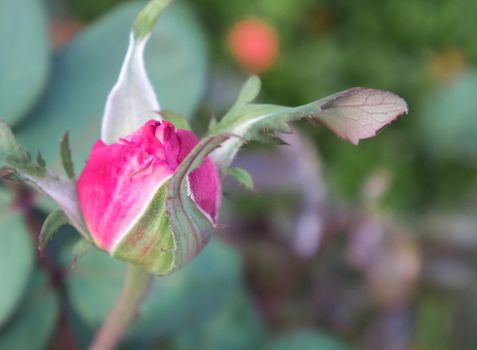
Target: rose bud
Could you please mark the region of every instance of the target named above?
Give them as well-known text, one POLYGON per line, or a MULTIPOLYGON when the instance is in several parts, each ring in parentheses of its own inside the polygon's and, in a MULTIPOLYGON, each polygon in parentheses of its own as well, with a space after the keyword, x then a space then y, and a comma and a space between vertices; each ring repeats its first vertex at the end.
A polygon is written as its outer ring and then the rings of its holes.
MULTIPOLYGON (((191 151, 199 141, 192 131, 177 129, 169 122, 150 120, 135 132, 109 145, 100 140, 94 145, 88 160, 78 180, 77 187, 80 206, 88 229, 95 243, 98 247, 114 256, 140 266, 153 273, 164 275, 178 268, 174 253, 177 248, 177 243, 169 222, 165 203, 167 195, 167 184, 181 162, 191 151)), ((221 185, 219 173, 216 166, 208 156, 188 177, 188 194, 202 214, 215 226, 221 199, 221 185)))

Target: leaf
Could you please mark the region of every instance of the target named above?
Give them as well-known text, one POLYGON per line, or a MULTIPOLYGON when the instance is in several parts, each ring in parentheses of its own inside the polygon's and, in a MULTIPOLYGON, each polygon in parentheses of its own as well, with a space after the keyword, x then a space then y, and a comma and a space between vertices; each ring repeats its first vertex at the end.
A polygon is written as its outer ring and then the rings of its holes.
POLYGON ((46 163, 41 153, 42 152, 38 152, 37 159, 37 165, 41 168, 45 169, 46 165, 46 163))
POLYGON ((173 350, 203 349, 214 350, 223 350, 260 349, 263 342, 266 336, 266 330, 253 302, 247 292, 239 289, 236 292, 210 321, 202 324, 200 328, 194 327, 187 327, 182 332, 172 339, 174 344, 173 350))
POLYGON ((56 210, 50 213, 47 217, 42 226, 39 238, 39 251, 44 250, 48 242, 58 230, 62 226, 69 223, 68 219, 61 208, 60 210, 56 210))
POLYGON ((241 106, 245 104, 250 103, 257 97, 260 91, 261 87, 261 83, 260 79, 256 76, 251 76, 246 82, 239 94, 239 95, 236 101, 235 106, 241 106))
POLYGON ((50 45, 48 37, 48 21, 43 3, 36 0, 1 0, 0 5, 0 75, 1 79, 0 90, 0 116, 6 119, 9 124, 15 124, 23 118, 40 96, 47 80, 49 67, 49 49, 50 45))
MULTIPOLYGON (((20 129, 15 131, 19 141, 27 150, 35 153, 40 149, 50 168, 58 174, 63 171, 55 140, 61 140, 66 129, 70 131, 69 135, 76 172, 80 171, 94 144, 100 138, 101 119, 108 94, 118 77, 118 73, 127 48, 129 32, 135 17, 142 8, 145 2, 133 1, 119 6, 87 27, 69 44, 57 53, 53 67, 51 82, 41 102, 20 129)), ((161 102, 161 107, 174 110, 190 118, 205 90, 207 78, 207 60, 205 38, 202 28, 187 3, 179 4, 173 3, 160 18, 149 41, 145 56, 145 61, 151 82, 161 102)), ((155 112, 150 117, 155 118, 155 112)))
POLYGON ((59 310, 58 301, 56 296, 49 285, 48 280, 44 273, 40 271, 35 271, 32 275, 28 288, 28 292, 21 305, 13 317, 0 332, 0 350, 22 349, 35 350, 40 350, 45 349, 52 334, 55 329, 59 310))
POLYGON ((342 138, 356 145, 358 144, 360 140, 372 137, 380 130, 399 116, 408 112, 408 108, 406 102, 398 96, 390 92, 366 88, 357 87, 344 91, 318 101, 321 110, 316 116, 312 114, 310 118, 316 118, 342 138))
POLYGON ((26 154, 22 148, 18 145, 13 134, 10 129, 4 121, 0 118, 0 167, 5 166, 7 162, 12 162, 19 163, 22 161, 28 160, 26 154))
POLYGON ((339 339, 318 331, 308 330, 302 330, 280 337, 268 345, 267 350, 293 350, 297 349, 304 350, 346 350, 351 348, 339 339))
POLYGON ((178 129, 192 130, 191 129, 190 124, 184 116, 176 112, 169 110, 162 110, 160 113, 163 118, 169 121, 178 129))
POLYGON ((75 176, 74 167, 72 159, 70 147, 69 142, 69 136, 68 132, 66 132, 61 142, 60 147, 60 152, 62 164, 65 171, 69 179, 74 180, 75 180, 75 176))
POLYGON ((24 151, 22 147, 18 145, 12 132, 6 123, 0 118, 0 168, 5 167, 11 167, 23 173, 29 174, 31 176, 45 176, 46 172, 44 168, 31 162, 31 155, 24 151))
POLYGON ((134 22, 132 31, 136 41, 140 41, 146 39, 152 31, 155 24, 159 16, 166 7, 170 4, 172 0, 151 0, 142 10, 136 18, 135 22, 134 22))
POLYGON ((0 118, 0 136, 2 137, 0 143, 0 168, 5 167, 9 167, 15 169, 23 180, 33 184, 56 202, 62 209, 68 218, 70 222, 86 239, 90 239, 90 237, 83 219, 77 196, 75 184, 71 181, 60 177, 53 173, 31 162, 30 158, 17 143, 13 134, 7 125, 0 118))
POLYGON ((420 138, 424 143, 429 153, 437 158, 448 159, 463 158, 466 162, 468 157, 476 158, 477 152, 477 101, 475 97, 477 94, 477 70, 469 70, 450 83, 445 85, 445 87, 438 89, 428 97, 424 104, 423 112, 418 121, 419 123, 420 138))
POLYGON ((213 117, 212 117, 209 122, 208 129, 209 130, 213 129, 217 124, 217 119, 213 117))
MULTIPOLYGON (((154 279, 150 289, 143 303, 140 307, 137 317, 132 323, 127 335, 128 339, 142 342, 157 339, 163 339, 174 335, 179 336, 187 329, 199 328, 220 312, 229 299, 241 286, 241 267, 240 256, 231 248, 224 244, 213 240, 194 261, 172 275, 154 279)), ((66 281, 68 294, 75 311, 91 330, 100 326, 111 309, 123 283, 126 264, 114 259, 99 250, 94 249, 91 253, 83 257, 67 276, 66 281)), ((71 256, 66 250, 62 260, 65 266, 70 266, 71 256)))
POLYGON ((364 88, 354 88, 337 93, 309 104, 293 108, 280 106, 252 104, 247 102, 256 95, 258 87, 257 78, 253 77, 246 84, 235 104, 231 109, 215 127, 208 134, 217 136, 226 133, 232 134, 239 137, 226 140, 221 146, 211 153, 211 156, 219 167, 223 177, 240 147, 247 141, 260 139, 262 132, 275 137, 277 133, 291 133, 288 123, 302 119, 307 119, 321 122, 341 137, 356 144, 362 139, 372 137, 383 127, 399 116, 407 112, 407 104, 402 98, 389 92, 364 88))
POLYGON ((253 178, 251 176, 249 172, 242 168, 236 167, 232 167, 228 169, 228 174, 236 179, 238 183, 239 183, 247 189, 249 190, 253 190, 254 188, 253 178))
POLYGON ((455 343, 452 339, 452 335, 454 331, 454 325, 450 320, 458 318, 459 312, 459 300, 444 295, 425 293, 416 306, 416 317, 414 333, 414 342, 418 348, 425 349, 441 350, 452 349, 455 343))
POLYGON ((0 189, 0 275, 2 279, 2 287, 0 291, 0 327, 4 323, 18 305, 28 284, 34 261, 33 247, 33 243, 29 234, 24 224, 22 216, 18 213, 13 213, 6 209, 9 200, 5 193, 0 189))
POLYGON ((92 248, 95 246, 89 241, 84 239, 79 239, 74 245, 72 249, 72 252, 74 256, 79 257, 83 256, 86 253, 92 248))
POLYGON ((76 265, 77 261, 86 254, 91 251, 91 249, 95 247, 91 242, 91 241, 84 239, 80 238, 74 245, 72 249, 73 259, 73 261, 72 266, 76 265))

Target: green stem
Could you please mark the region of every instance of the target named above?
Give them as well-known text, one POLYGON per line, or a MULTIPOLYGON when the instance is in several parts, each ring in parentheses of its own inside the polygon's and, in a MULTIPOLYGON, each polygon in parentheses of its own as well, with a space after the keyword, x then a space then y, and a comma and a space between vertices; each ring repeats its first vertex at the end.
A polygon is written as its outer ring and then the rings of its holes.
POLYGON ((143 299, 148 289, 152 276, 146 272, 130 264, 127 271, 123 288, 111 312, 99 331, 89 350, 111 350, 117 347, 130 322, 134 317, 137 311, 139 305, 143 299))

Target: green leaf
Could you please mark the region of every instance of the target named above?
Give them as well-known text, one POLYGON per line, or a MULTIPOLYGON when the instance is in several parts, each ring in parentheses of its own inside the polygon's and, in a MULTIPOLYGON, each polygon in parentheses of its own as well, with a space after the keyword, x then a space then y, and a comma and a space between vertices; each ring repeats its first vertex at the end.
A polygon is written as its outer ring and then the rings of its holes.
POLYGON ((72 159, 70 147, 69 142, 69 136, 68 132, 66 132, 61 142, 60 147, 60 152, 62 164, 65 171, 69 179, 74 180, 75 180, 75 176, 74 167, 72 159))
POLYGON ((270 345, 265 349, 270 350, 293 350, 297 349, 304 350, 347 350, 351 348, 341 340, 321 332, 309 330, 301 330, 281 337, 270 343, 270 345))
POLYGON ((91 241, 84 239, 80 238, 74 245, 72 249, 72 253, 74 257, 75 262, 86 254, 91 251, 91 249, 95 247, 91 242, 91 241))
POLYGON ((139 14, 136 19, 133 26, 133 33, 136 41, 140 41, 145 39, 151 32, 159 16, 164 9, 170 4, 172 0, 151 0, 144 8, 139 14))
POLYGON ((217 125, 209 131, 209 135, 216 136, 226 133, 235 135, 238 137, 229 139, 210 155, 219 167, 223 177, 238 151, 246 141, 260 139, 262 131, 272 136, 276 133, 286 133, 291 131, 287 123, 303 119, 320 122, 329 128, 342 138, 356 144, 362 139, 375 136, 378 131, 402 114, 407 113, 407 104, 402 98, 389 92, 365 88, 352 88, 299 107, 288 107, 253 104, 247 102, 257 94, 259 86, 256 77, 252 77, 245 85, 236 103, 217 125))
POLYGON ((212 117, 209 122, 208 129, 209 130, 213 129, 217 124, 217 119, 213 117, 212 117))
POLYGON ((89 234, 83 219, 77 196, 76 187, 75 183, 69 180, 62 178, 31 162, 29 155, 17 144, 11 131, 7 125, 0 119, 0 135, 2 138, 0 144, 0 168, 5 167, 12 168, 18 172, 22 180, 33 184, 51 198, 61 207, 71 223, 86 239, 90 239, 89 234))
MULTIPOLYGON (((212 241, 197 258, 183 269, 169 276, 154 279, 146 298, 139 310, 137 318, 133 321, 128 333, 128 338, 138 340, 142 342, 181 334, 186 329, 200 328, 218 313, 236 291, 241 288, 241 271, 240 256, 229 247, 217 241, 212 241)), ((94 249, 91 253, 83 257, 71 271, 66 280, 67 288, 72 305, 77 313, 90 329, 97 329, 102 323, 112 307, 116 297, 119 293, 122 286, 126 264, 112 258, 99 250, 94 249)), ((63 258, 65 266, 70 266, 71 254, 65 254, 63 258)))
POLYGON ((266 336, 265 328, 253 302, 244 290, 237 290, 236 292, 210 321, 202 324, 200 328, 194 327, 184 328, 186 329, 173 339, 174 346, 174 350, 202 349, 215 350, 220 350, 224 349, 231 350, 254 349, 261 349, 266 336))
POLYGON ((160 112, 161 116, 165 119, 169 121, 178 129, 179 129, 192 130, 188 121, 184 116, 179 113, 169 110, 164 110, 160 112))
POLYGON ((13 318, 11 318, 4 328, 0 330, 0 350, 22 349, 35 350, 40 350, 45 349, 51 337, 56 325, 59 310, 57 298, 49 285, 47 277, 40 271, 35 271, 28 287, 28 293, 13 318))
POLYGON ((62 226, 69 223, 68 219, 61 208, 60 210, 56 210, 50 213, 44 222, 42 226, 39 238, 39 249, 43 251, 48 242, 58 230, 62 226))
POLYGON ((249 190, 253 190, 254 186, 253 179, 249 173, 249 172, 242 168, 236 167, 232 167, 228 169, 228 174, 236 179, 238 183, 245 187, 245 188, 249 190))
POLYGON ((14 124, 24 117, 39 97, 46 83, 49 67, 49 55, 48 22, 45 9, 42 1, 32 0, 1 0, 0 5, 0 75, 1 79, 0 90, 0 116, 6 119, 8 123, 14 124))
POLYGON ((7 164, 12 162, 16 164, 19 164, 25 161, 28 161, 27 156, 25 152, 16 142, 15 137, 6 123, 0 118, 0 167, 6 166, 7 164))
POLYGON ((427 293, 419 300, 419 304, 416 307, 416 318, 414 332, 414 342, 418 348, 427 349, 444 350, 453 348, 453 344, 454 324, 450 320, 457 318, 459 313, 459 301, 451 298, 445 295, 427 293))
POLYGON ((251 76, 246 82, 241 90, 234 106, 235 107, 239 107, 246 104, 250 103, 255 100, 259 93, 261 88, 261 83, 260 79, 256 76, 251 76))
POLYGON ((8 197, 4 192, 0 192, 0 275, 2 279, 2 286, 0 290, 0 327, 12 313, 17 306, 23 295, 28 283, 33 265, 34 254, 33 253, 33 243, 21 216, 20 213, 13 213, 6 208, 8 201, 8 197))
MULTIPOLYGON (((31 115, 28 123, 23 124, 17 135, 20 142, 27 149, 33 152, 41 151, 50 168, 58 173, 62 172, 62 166, 54 140, 61 140, 66 129, 70 131, 70 141, 73 151, 73 160, 78 172, 87 159, 93 145, 100 137, 101 118, 108 93, 116 81, 127 48, 130 29, 135 17, 142 8, 143 2, 132 1, 118 7, 86 28, 67 46, 56 55, 52 73, 52 79, 42 101, 31 115)), ((151 81, 163 109, 172 109, 190 118, 205 90, 207 74, 207 61, 205 39, 202 29, 187 4, 173 4, 164 13, 159 20, 149 41, 145 56, 146 66, 151 81)), ((155 114, 149 116, 154 119, 155 114)))
POLYGON ((37 164, 40 168, 45 169, 46 165, 46 163, 41 153, 42 152, 38 152, 37 159, 37 164))
POLYGON ((115 245, 112 251, 110 252, 112 256, 116 257, 156 275, 168 275, 183 265, 177 256, 181 257, 182 250, 186 248, 180 245, 172 231, 166 211, 167 182, 157 189, 147 208, 130 228, 130 229, 115 245))
POLYGON ((422 118, 419 118, 420 133, 420 137, 425 143, 426 147, 432 155, 441 158, 448 159, 458 157, 477 156, 477 101, 474 96, 477 96, 477 71, 473 71, 467 71, 451 83, 433 93, 425 102, 422 118))

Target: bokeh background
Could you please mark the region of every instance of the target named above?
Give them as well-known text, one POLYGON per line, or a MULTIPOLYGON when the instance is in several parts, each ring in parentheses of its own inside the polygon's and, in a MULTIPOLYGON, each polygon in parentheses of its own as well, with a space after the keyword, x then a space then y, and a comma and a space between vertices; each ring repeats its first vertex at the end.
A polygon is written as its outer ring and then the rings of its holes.
MULTIPOLYGON (((476 258, 477 248, 477 70, 477 2, 473 0, 252 0, 178 0, 160 19, 146 53, 146 64, 162 106, 187 115, 200 135, 213 117, 219 118, 227 111, 247 76, 256 72, 264 80, 260 101, 288 105, 300 105, 353 86, 364 86, 392 91, 407 99, 411 111, 376 136, 356 147, 341 140, 323 128, 297 123, 297 134, 282 136, 288 146, 250 145, 240 155, 236 164, 248 170, 255 179, 255 191, 248 191, 230 179, 226 181, 221 230, 205 250, 188 266, 171 277, 156 279, 121 349, 201 349, 332 350, 336 349, 417 350, 477 349, 477 308, 476 258)), ((144 1, 92 0, 1 0, 0 5, 0 114, 14 129, 16 136, 34 157, 39 149, 50 167, 59 169, 59 141, 68 129, 78 173, 98 135, 105 98, 116 79, 127 45, 129 27, 144 1)), ((94 251, 75 261, 70 249, 79 236, 67 227, 57 234, 41 256, 36 249, 39 229, 47 213, 54 208, 53 203, 12 181, 0 182, 0 349, 85 349, 113 303, 121 287, 124 265, 94 251)))

